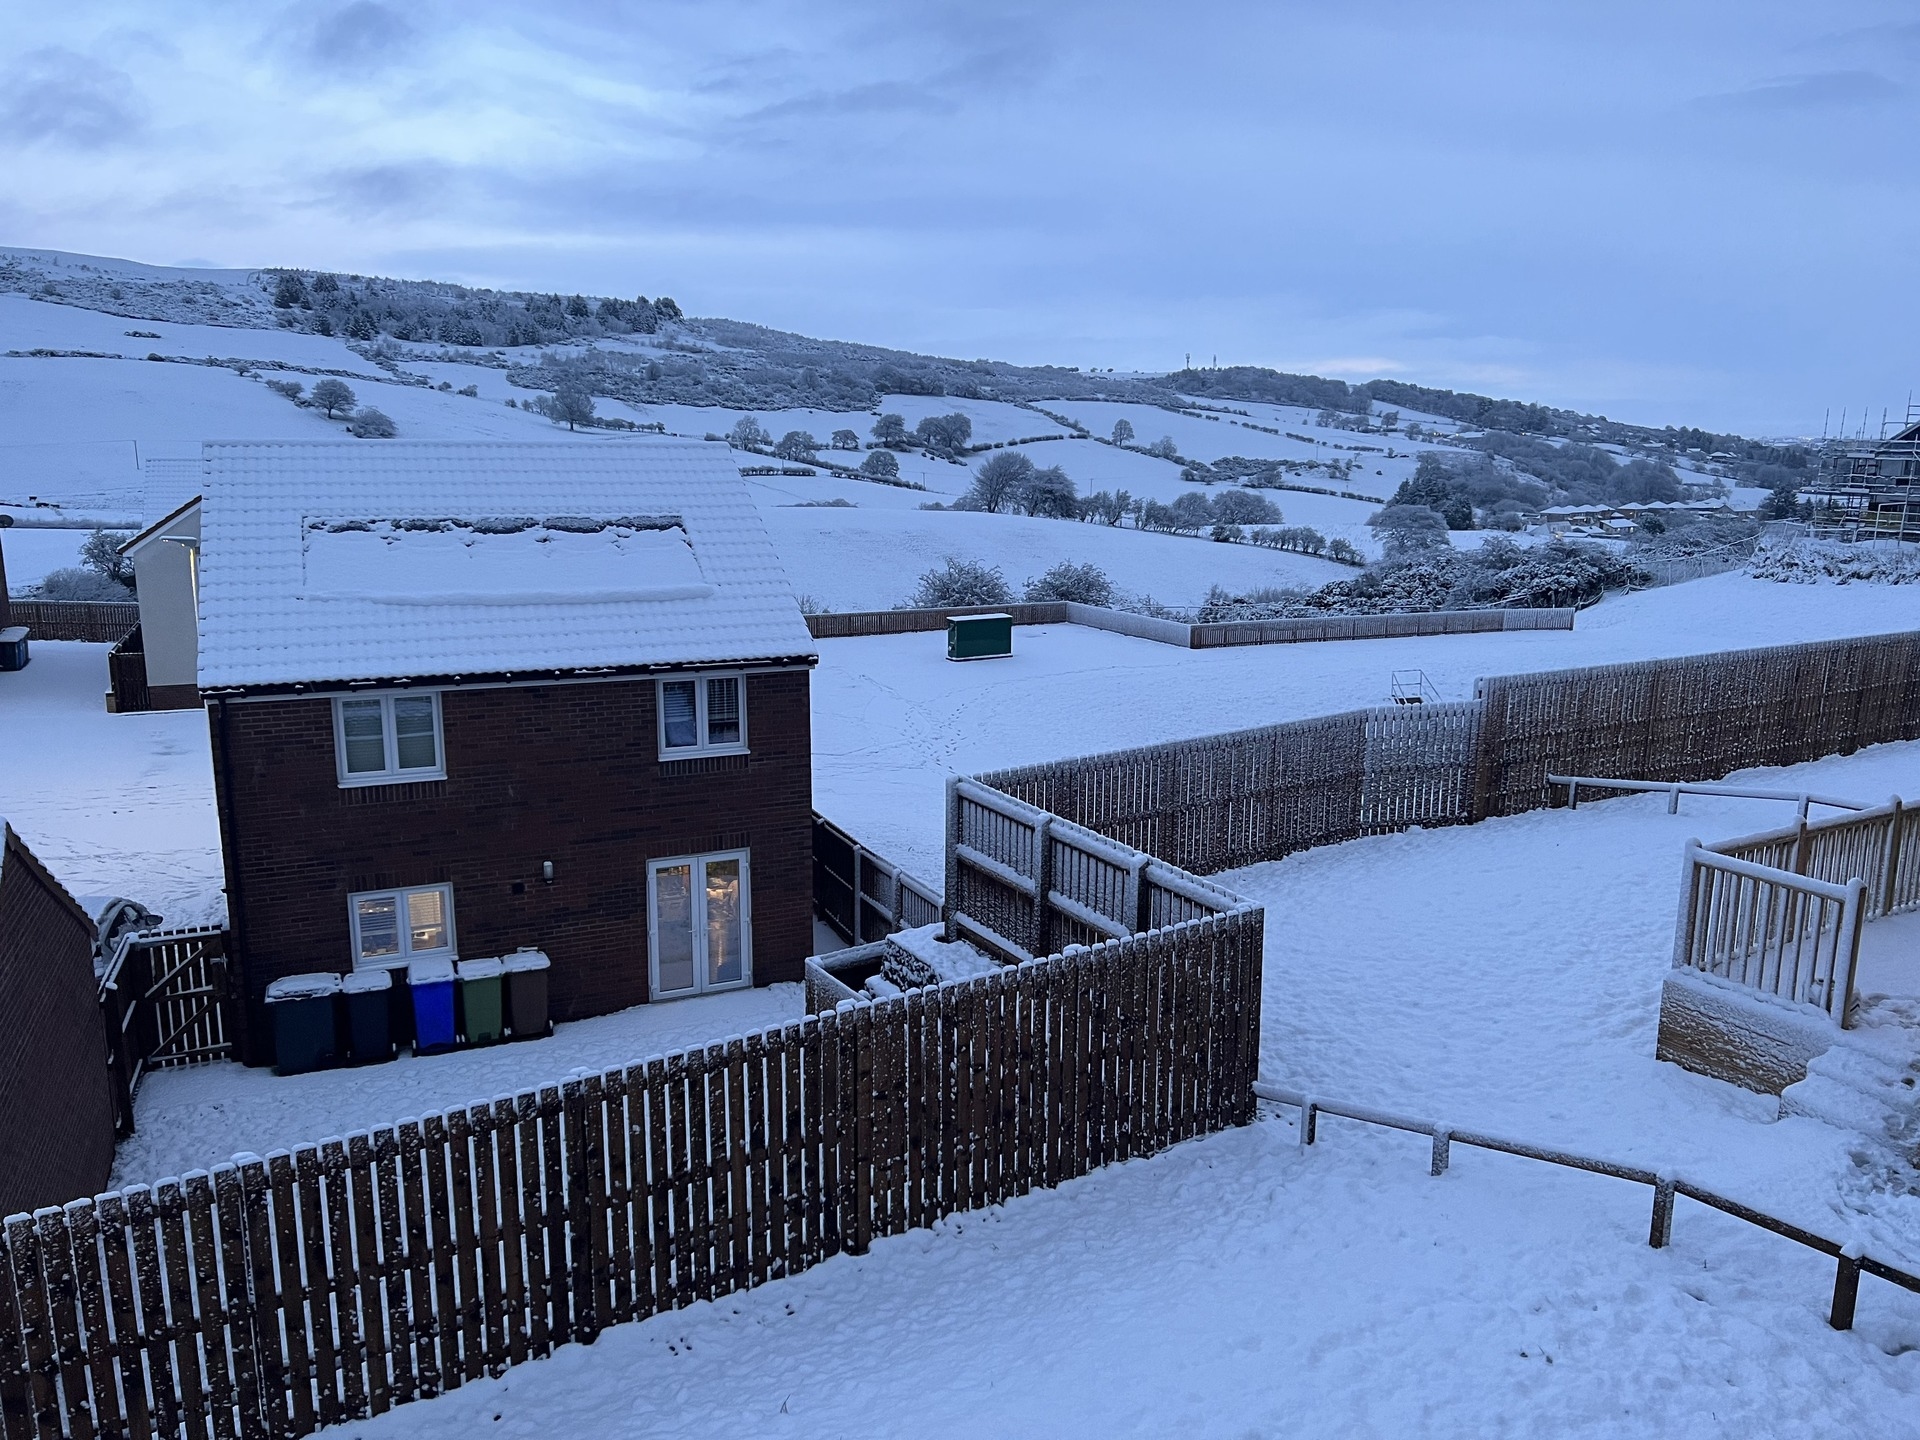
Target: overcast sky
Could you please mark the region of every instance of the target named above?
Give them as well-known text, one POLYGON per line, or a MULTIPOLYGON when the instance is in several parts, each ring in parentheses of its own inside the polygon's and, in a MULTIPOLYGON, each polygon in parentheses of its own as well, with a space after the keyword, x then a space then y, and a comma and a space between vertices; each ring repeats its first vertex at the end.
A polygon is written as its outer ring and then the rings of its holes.
POLYGON ((1632 420, 1817 433, 1826 410, 1903 409, 1920 376, 1914 340, 1916 6, 1863 0, 1457 4, 1278 0, 1245 4, 752 3, 601 0, 119 4, 9 5, 0 57, 0 241, 171 263, 304 266, 547 290, 674 296, 690 312, 964 357, 1158 370, 1217 359, 1361 379, 1379 375, 1574 406, 1632 420))

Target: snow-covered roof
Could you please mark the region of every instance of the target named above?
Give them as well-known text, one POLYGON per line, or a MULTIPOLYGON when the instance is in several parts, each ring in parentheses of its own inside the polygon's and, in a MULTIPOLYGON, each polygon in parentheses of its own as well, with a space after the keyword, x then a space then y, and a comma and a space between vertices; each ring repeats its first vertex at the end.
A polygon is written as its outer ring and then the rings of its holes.
POLYGON ((217 442, 204 447, 200 588, 200 686, 205 689, 812 657, 815 647, 771 543, 725 445, 637 437, 592 444, 381 442, 217 442))

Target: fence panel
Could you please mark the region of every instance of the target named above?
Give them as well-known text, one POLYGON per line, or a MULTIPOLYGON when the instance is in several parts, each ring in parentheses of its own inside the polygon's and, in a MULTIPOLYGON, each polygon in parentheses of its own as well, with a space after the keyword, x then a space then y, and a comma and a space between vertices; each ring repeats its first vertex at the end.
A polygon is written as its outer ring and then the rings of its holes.
POLYGON ((851 946, 879 940, 899 929, 915 928, 940 921, 940 901, 927 885, 889 861, 860 845, 854 838, 816 813, 813 818, 814 913, 851 946))
POLYGON ((139 622, 139 606, 133 601, 71 602, 14 599, 8 607, 12 625, 28 626, 34 640, 83 642, 114 644, 139 622))
POLYGON ((1549 803, 1547 773, 1607 775, 1650 780, 1710 780, 1747 767, 1788 765, 1877 743, 1920 737, 1920 634, 1906 633, 1482 680, 1478 691, 1484 702, 1480 813, 1509 815, 1549 803))

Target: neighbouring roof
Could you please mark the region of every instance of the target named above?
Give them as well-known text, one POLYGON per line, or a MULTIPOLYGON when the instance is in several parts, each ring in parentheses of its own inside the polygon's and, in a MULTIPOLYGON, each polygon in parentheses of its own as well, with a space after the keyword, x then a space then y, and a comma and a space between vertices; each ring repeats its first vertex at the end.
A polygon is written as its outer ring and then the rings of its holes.
POLYGON ((194 496, 120 545, 119 553, 130 556, 135 554, 156 538, 165 538, 162 533, 197 509, 201 503, 200 496, 194 496))
POLYGON ((203 690, 383 679, 494 675, 610 667, 739 662, 814 656, 815 647, 782 568, 725 445, 624 437, 600 443, 222 442, 205 446, 200 575, 200 685, 203 690))
POLYGON ((40 880, 47 892, 86 928, 90 940, 98 932, 95 920, 33 853, 4 817, 0 817, 0 876, 4 876, 8 854, 12 855, 40 880))

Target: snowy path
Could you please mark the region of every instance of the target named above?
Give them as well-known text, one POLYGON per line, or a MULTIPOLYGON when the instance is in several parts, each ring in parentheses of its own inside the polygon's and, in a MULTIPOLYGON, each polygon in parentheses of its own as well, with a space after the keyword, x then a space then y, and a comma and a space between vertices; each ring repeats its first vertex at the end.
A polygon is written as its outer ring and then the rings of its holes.
POLYGON ((1911 1437, 1920 1434, 1920 1300, 1880 1286, 1864 1290, 1857 1331, 1838 1335, 1824 1324, 1830 1266, 1785 1243, 1682 1202, 1671 1250, 1646 1248, 1646 1194, 1641 1188, 1497 1157, 1464 1155, 1441 1181, 1425 1177, 1425 1142, 1327 1121, 1318 1147, 1301 1153, 1291 1123, 1270 1120, 892 1240, 756 1291, 623 1327, 492 1380, 348 1428, 353 1437, 701 1437, 723 1435, 1360 1437, 1645 1436, 1911 1437))

